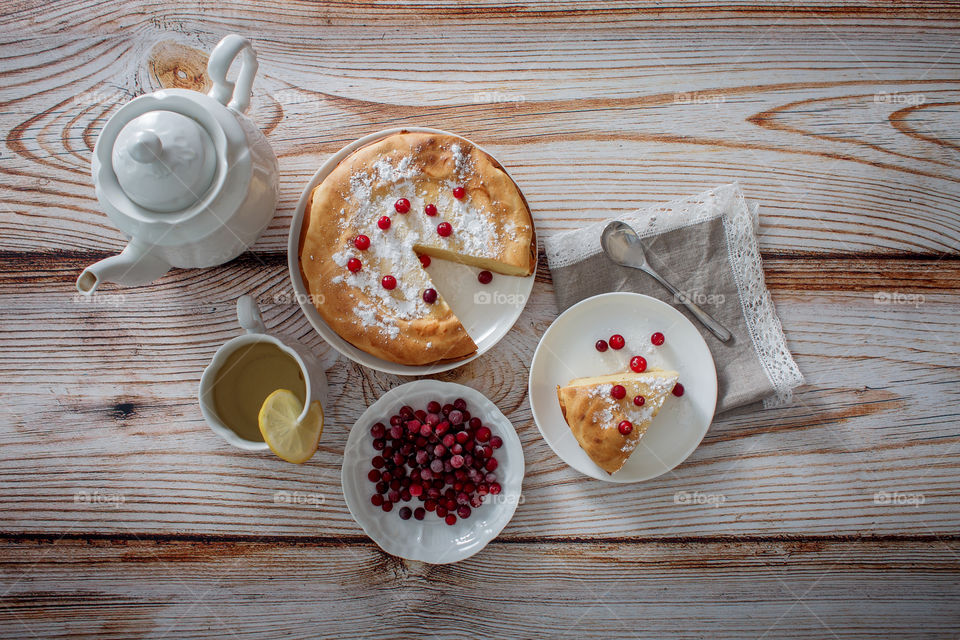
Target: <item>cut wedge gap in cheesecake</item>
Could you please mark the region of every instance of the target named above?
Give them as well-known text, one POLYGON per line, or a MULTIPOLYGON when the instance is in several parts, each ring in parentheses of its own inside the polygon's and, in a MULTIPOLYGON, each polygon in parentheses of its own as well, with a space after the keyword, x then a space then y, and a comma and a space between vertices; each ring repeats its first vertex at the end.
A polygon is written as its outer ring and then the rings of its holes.
POLYGON ((581 447, 594 462, 611 475, 621 469, 636 448, 671 393, 678 379, 678 372, 665 370, 649 370, 642 373, 627 372, 575 379, 557 390, 558 399, 564 418, 581 447))

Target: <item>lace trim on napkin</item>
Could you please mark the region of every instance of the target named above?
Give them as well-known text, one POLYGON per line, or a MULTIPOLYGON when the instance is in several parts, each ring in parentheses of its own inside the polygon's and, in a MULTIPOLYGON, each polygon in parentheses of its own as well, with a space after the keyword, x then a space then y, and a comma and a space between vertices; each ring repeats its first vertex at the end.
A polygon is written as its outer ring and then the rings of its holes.
MULTIPOLYGON (((756 205, 748 207, 738 183, 732 183, 692 196, 617 218, 631 225, 642 238, 689 226, 722 216, 729 257, 747 327, 762 366, 777 395, 764 401, 765 407, 774 406, 790 401, 794 388, 805 381, 787 347, 783 330, 765 282, 756 231, 758 224, 758 209, 756 205)), ((584 228, 559 234, 546 240, 545 248, 550 268, 557 268, 573 264, 601 252, 600 236, 609 219, 584 228)))

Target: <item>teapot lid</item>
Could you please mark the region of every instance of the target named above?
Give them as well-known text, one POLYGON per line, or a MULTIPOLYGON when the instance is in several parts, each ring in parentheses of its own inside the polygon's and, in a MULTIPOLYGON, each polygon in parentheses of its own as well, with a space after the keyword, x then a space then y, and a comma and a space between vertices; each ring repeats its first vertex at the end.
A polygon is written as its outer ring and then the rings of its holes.
POLYGON ((214 179, 217 163, 217 153, 213 141, 205 128, 192 118, 181 113, 161 109, 144 113, 132 119, 121 129, 114 142, 111 155, 112 167, 120 187, 131 201, 148 210, 164 213, 181 211, 195 204, 206 194, 214 179))

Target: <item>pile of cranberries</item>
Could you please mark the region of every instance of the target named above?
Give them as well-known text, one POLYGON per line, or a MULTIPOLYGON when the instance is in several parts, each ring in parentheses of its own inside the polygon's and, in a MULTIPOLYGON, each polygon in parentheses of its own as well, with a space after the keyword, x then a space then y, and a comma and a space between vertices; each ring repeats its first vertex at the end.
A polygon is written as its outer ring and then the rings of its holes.
MULTIPOLYGON (((618 351, 626 346, 626 339, 620 334, 614 334, 607 340, 600 339, 595 342, 595 349, 599 352, 605 352, 610 348, 618 351)), ((631 358, 629 365, 631 370, 637 373, 643 373, 647 367, 647 360, 642 356, 636 355, 631 358)), ((622 400, 626 394, 626 389, 621 385, 613 385, 610 392, 611 396, 616 400, 622 400)), ((633 429, 633 424, 627 420, 623 420, 618 425, 618 429, 622 435, 629 435, 633 429)), ((650 341, 655 346, 662 346, 666 340, 662 332, 656 332, 651 335, 650 341)), ((679 397, 684 394, 684 386, 677 381, 672 391, 673 395, 679 397)), ((641 395, 637 395, 632 400, 637 407, 645 405, 645 398, 641 395)))
POLYGON ((479 418, 471 416, 465 400, 458 398, 452 403, 443 405, 436 401, 429 402, 423 411, 405 405, 389 419, 389 427, 380 421, 370 428, 374 449, 380 453, 372 458, 368 479, 376 486, 370 502, 388 513, 400 502, 420 501, 422 505, 413 509, 405 505, 398 508, 399 518, 423 520, 428 512, 433 512, 450 526, 456 524, 457 518, 468 519, 473 510, 481 505, 486 495, 497 495, 502 491, 495 472, 499 464, 493 452, 504 444, 479 418))

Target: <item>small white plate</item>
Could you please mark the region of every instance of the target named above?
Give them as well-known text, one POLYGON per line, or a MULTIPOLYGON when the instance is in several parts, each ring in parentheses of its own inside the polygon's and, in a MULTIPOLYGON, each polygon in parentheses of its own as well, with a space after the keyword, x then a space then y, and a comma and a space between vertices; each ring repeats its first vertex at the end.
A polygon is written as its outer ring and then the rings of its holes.
POLYGON ((453 369, 474 360, 494 346, 511 328, 521 314, 532 290, 535 274, 525 277, 518 277, 495 274, 492 282, 481 286, 477 281, 479 269, 435 258, 428 270, 436 288, 450 306, 477 346, 477 352, 472 356, 456 361, 416 366, 399 364, 373 356, 356 347, 339 336, 323 319, 312 303, 310 294, 303 281, 299 266, 299 243, 304 214, 312 190, 324 180, 343 159, 355 150, 390 135, 403 132, 425 132, 459 137, 492 156, 476 144, 446 131, 420 127, 406 127, 385 130, 360 138, 337 152, 324 163, 304 188, 292 220, 288 241, 288 265, 294 293, 309 322, 324 339, 338 351, 355 362, 380 371, 400 375, 430 375, 453 369))
POLYGON ((544 334, 535 352, 530 370, 529 391, 532 413, 541 434, 556 454, 569 465, 584 474, 600 480, 625 483, 643 481, 662 475, 684 461, 698 446, 712 422, 717 398, 717 377, 711 353, 697 328, 678 311, 662 301, 636 293, 616 292, 591 297, 571 307, 557 318, 544 334), (621 470, 611 475, 593 462, 580 446, 563 417, 555 390, 575 378, 602 375, 629 370, 629 359, 635 355, 645 356, 649 367, 676 370, 685 391, 683 397, 669 397, 638 446, 621 470), (595 349, 595 342, 618 333, 626 338, 626 346, 620 350, 609 349, 602 353, 595 349), (650 343, 650 336, 658 331, 665 335, 665 343, 657 348, 650 343))
MULTIPOLYGON (((476 390, 462 385, 431 380, 419 380, 394 388, 367 409, 351 429, 345 449, 341 478, 344 496, 349 511, 367 535, 386 552, 406 559, 441 564, 463 560, 477 553, 499 534, 512 517, 521 498, 521 489, 524 472, 524 458, 520 441, 511 423, 490 400, 476 390), (375 490, 367 475, 371 467, 371 459, 379 453, 373 448, 370 428, 377 422, 387 423, 405 404, 417 409, 424 408, 431 399, 445 404, 457 398, 465 399, 472 416, 480 417, 484 424, 503 440, 503 446, 494 453, 499 465, 496 472, 503 491, 496 496, 488 495, 481 507, 475 508, 468 519, 459 519, 455 525, 449 526, 433 512, 427 512, 425 520, 401 520, 396 509, 386 513, 369 501, 375 490)), ((398 505, 414 508, 423 505, 418 499, 398 505)))

